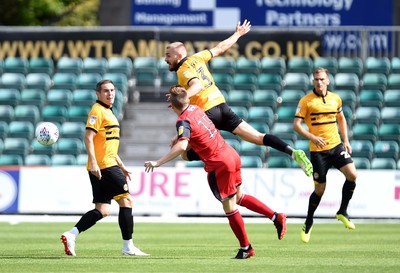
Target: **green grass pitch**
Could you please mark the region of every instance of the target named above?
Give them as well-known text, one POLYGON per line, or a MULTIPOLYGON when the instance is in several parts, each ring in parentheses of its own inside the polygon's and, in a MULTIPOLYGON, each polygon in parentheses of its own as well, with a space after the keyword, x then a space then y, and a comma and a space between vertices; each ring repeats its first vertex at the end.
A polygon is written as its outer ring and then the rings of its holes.
POLYGON ((87 232, 81 234, 77 240, 76 257, 66 256, 59 238, 62 232, 71 228, 74 223, 23 223, 12 225, 8 223, 0 223, 0 272, 84 272, 88 273, 97 272, 256 272, 353 272, 400 272, 400 223, 376 223, 370 224, 358 223, 355 230, 348 230, 340 223, 315 223, 309 244, 305 244, 300 241, 299 233, 301 228, 301 224, 288 224, 288 230, 284 239, 279 242, 273 223, 266 220, 266 224, 245 224, 251 242, 256 251, 256 256, 246 260, 236 260, 231 258, 236 255, 238 245, 237 241, 227 224, 204 224, 136 223, 134 238, 135 244, 144 251, 152 255, 147 257, 127 257, 121 255, 121 237, 117 223, 100 222, 87 232))

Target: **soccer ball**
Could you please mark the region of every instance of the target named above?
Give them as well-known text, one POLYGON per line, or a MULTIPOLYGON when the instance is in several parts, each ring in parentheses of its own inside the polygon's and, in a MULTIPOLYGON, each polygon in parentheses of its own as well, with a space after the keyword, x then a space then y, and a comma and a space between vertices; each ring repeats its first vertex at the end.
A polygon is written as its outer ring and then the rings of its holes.
POLYGON ((43 145, 45 146, 49 146, 57 142, 59 136, 59 132, 57 127, 54 123, 48 122, 41 122, 36 128, 35 132, 35 136, 38 142, 43 145))

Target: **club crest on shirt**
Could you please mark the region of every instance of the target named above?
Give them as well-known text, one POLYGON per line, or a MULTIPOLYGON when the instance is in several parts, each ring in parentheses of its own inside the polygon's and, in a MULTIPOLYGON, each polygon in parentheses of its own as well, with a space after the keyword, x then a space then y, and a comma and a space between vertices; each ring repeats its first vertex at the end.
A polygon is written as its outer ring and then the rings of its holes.
POLYGON ((93 125, 93 123, 94 125, 97 119, 97 117, 92 115, 92 116, 89 117, 89 124, 93 125))
POLYGON ((184 130, 184 127, 183 126, 179 126, 178 131, 178 135, 182 135, 184 130))
POLYGON ((189 79, 194 77, 192 73, 189 71, 187 71, 183 73, 183 75, 184 77, 189 79))

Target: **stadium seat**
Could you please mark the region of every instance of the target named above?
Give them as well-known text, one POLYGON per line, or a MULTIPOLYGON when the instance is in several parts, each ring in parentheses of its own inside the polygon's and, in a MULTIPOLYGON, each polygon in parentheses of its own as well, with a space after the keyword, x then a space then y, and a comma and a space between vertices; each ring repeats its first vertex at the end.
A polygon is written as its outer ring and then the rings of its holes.
POLYGON ((286 71, 286 63, 284 59, 280 57, 263 57, 260 62, 261 72, 262 73, 268 73, 279 74, 282 78, 286 71))
POLYGON ((337 58, 331 57, 316 57, 318 58, 314 59, 314 69, 320 67, 326 68, 332 75, 335 75, 337 73, 338 69, 338 63, 337 58))
POLYGON ((241 156, 242 169, 243 168, 259 168, 263 167, 263 162, 261 158, 257 156, 241 156))
POLYGON ((369 160, 373 158, 374 152, 374 148, 373 143, 369 140, 354 140, 354 139, 350 141, 350 144, 352 148, 352 157, 360 157, 368 158, 369 160))
POLYGON ((243 156, 257 156, 264 160, 266 156, 266 152, 267 152, 266 146, 259 145, 246 141, 242 140, 241 142, 240 140, 240 155, 243 156))
POLYGON ((48 155, 50 156, 54 154, 56 149, 57 143, 49 146, 45 146, 41 144, 35 139, 33 139, 30 143, 30 154, 39 154, 48 155))
POLYGON ((68 107, 71 105, 72 101, 72 92, 68 89, 50 89, 47 93, 47 103, 50 105, 59 105, 68 107))
POLYGON ((177 76, 175 72, 172 72, 168 70, 165 70, 160 72, 160 76, 161 86, 166 89, 168 90, 170 86, 175 85, 178 83, 177 76))
POLYGON ((51 165, 54 166, 67 166, 76 165, 77 163, 76 158, 74 155, 68 154, 56 154, 51 157, 51 165))
POLYGON ((85 105, 71 105, 67 110, 67 115, 68 121, 73 122, 82 122, 86 123, 87 119, 88 119, 88 115, 91 109, 91 106, 85 105))
POLYGON ((262 122, 249 122, 250 127, 251 126, 258 131, 262 133, 270 133, 270 131, 269 127, 266 123, 262 122))
POLYGON ((14 120, 9 123, 9 127, 8 136, 6 137, 21 138, 25 138, 29 140, 33 139, 35 132, 34 124, 32 122, 28 121, 18 121, 14 120))
POLYGON ((396 165, 396 161, 392 158, 373 158, 371 162, 371 169, 386 169, 386 170, 390 169, 395 170, 397 166, 396 165))
POLYGON ((358 123, 353 126, 352 131, 352 139, 359 140, 369 140, 373 142, 373 143, 377 140, 378 130, 376 125, 371 123, 358 123))
POLYGON ((355 121, 358 123, 370 123, 374 124, 378 126, 380 122, 380 114, 381 112, 379 108, 375 107, 363 107, 361 106, 357 108, 355 114, 355 121))
POLYGON ((80 74, 82 72, 83 64, 83 60, 80 58, 74 58, 66 57, 62 57, 57 61, 56 70, 57 73, 72 73, 76 75, 80 74))
POLYGON ((52 81, 53 79, 53 84, 52 88, 55 89, 67 89, 72 91, 72 90, 76 89, 76 87, 77 75, 73 73, 61 72, 56 72, 53 76, 52 81))
POLYGON ((0 121, 4 121, 8 123, 14 119, 14 108, 12 106, 8 105, 1 105, 0 103, 0 121))
POLYGON ((144 56, 138 56, 140 57, 135 57, 133 61, 133 73, 136 74, 136 72, 141 71, 154 71, 154 70, 158 71, 158 60, 156 57, 144 56))
POLYGON ((50 166, 51 164, 51 159, 48 155, 42 154, 29 154, 25 157, 24 164, 24 165, 29 166, 50 166))
POLYGON ((49 58, 35 57, 37 58, 31 58, 29 61, 29 73, 45 73, 49 75, 50 76, 52 76, 54 72, 54 63, 53 59, 49 58))
POLYGON ((249 90, 230 90, 228 94, 228 102, 230 106, 243 106, 247 108, 249 108, 252 106, 253 102, 253 93, 249 90))
POLYGON ((362 89, 359 94, 359 98, 360 106, 363 107, 376 107, 380 109, 383 107, 384 101, 384 97, 382 91, 378 89, 374 90, 370 89, 362 89))
POLYGON ((361 58, 355 57, 356 58, 346 57, 339 57, 338 64, 338 72, 341 73, 354 73, 359 77, 363 74, 364 68, 363 62, 361 58))
POLYGON ((96 91, 95 93, 94 89, 77 89, 72 92, 72 99, 71 104, 74 106, 78 105, 91 106, 96 102, 97 98, 96 91))
POLYGON ((52 81, 49 75, 45 73, 28 73, 26 77, 26 87, 28 88, 35 89, 41 89, 46 91, 49 90, 52 85, 52 81))
POLYGON ((21 98, 20 91, 16 89, 12 88, 2 88, 4 89, 0 89, 0 105, 8 105, 14 107, 19 104, 21 98))
POLYGON ((1 84, 1 88, 10 89, 16 89, 19 91, 20 91, 26 87, 26 79, 24 74, 18 73, 3 73, 1 76, 0 82, 1 84))
POLYGON ((224 140, 231 146, 240 154, 241 146, 241 141, 239 139, 233 138, 228 138, 224 140))
POLYGON ((20 105, 34 105, 40 108, 44 106, 46 103, 46 91, 45 91, 41 89, 23 89, 20 93, 20 105))
POLYGON ((28 73, 29 65, 29 63, 27 59, 20 57, 7 57, 4 61, 4 65, 3 69, 5 73, 19 73, 24 74, 24 75, 28 73))
POLYGON ((126 57, 112 57, 108 58, 108 72, 111 73, 121 73, 125 74, 128 78, 131 76, 133 69, 133 62, 130 58, 126 57))
POLYGON ((400 57, 392 57, 390 61, 391 63, 391 73, 400 73, 400 57))
POLYGON ((253 93, 253 105, 255 106, 259 106, 270 107, 275 111, 277 107, 278 102, 277 101, 278 96, 276 91, 272 89, 256 89, 253 93))
POLYGON ((268 157, 267 161, 266 161, 268 169, 269 168, 291 168, 292 164, 292 160, 289 156, 285 155, 276 155, 268 157))
POLYGON ((88 157, 87 154, 78 154, 80 155, 76 156, 76 165, 85 166, 86 166, 88 161, 88 157))
POLYGON ((106 58, 101 58, 87 57, 83 59, 82 73, 97 73, 102 75, 106 73, 108 70, 108 62, 106 58))
POLYGON ((79 89, 95 89, 96 85, 102 78, 100 74, 98 73, 82 73, 78 75, 76 81, 76 88, 79 89))
POLYGON ((400 123, 400 107, 383 107, 381 110, 381 121, 384 123, 400 123))
POLYGON ((0 166, 22 166, 23 164, 23 156, 14 154, 4 154, 0 156, 0 166))
POLYGON ((286 89, 286 88, 281 91, 280 98, 282 99, 281 104, 281 105, 288 106, 297 106, 300 100, 305 94, 306 93, 302 90, 294 89, 286 89))
POLYGON ((157 67, 159 74, 165 71, 169 71, 169 67, 168 63, 165 62, 165 58, 164 57, 160 57, 162 58, 159 58, 157 65, 157 67))
MULTIPOLYGON (((232 89, 233 89, 233 76, 231 75, 232 74, 219 72, 220 73, 214 73, 213 76, 214 81, 220 90, 224 90, 228 91, 232 89)), ((176 74, 175 72, 174 74, 176 74)), ((177 84, 177 81, 176 82, 177 84)))
POLYGON ((396 123, 394 124, 388 123, 384 123, 379 126, 378 133, 379 140, 393 140, 400 144, 400 124, 396 123))
POLYGON ((147 69, 145 70, 139 70, 135 72, 135 78, 136 80, 135 85, 139 87, 147 87, 154 88, 156 85, 156 80, 158 77, 158 70, 154 69, 153 70, 147 69))
POLYGON ((233 112, 237 114, 240 118, 247 120, 249 116, 249 112, 246 107, 240 106, 234 106, 230 107, 233 112))
POLYGON ((67 107, 60 105, 47 105, 42 108, 41 115, 43 120, 45 121, 61 123, 65 122, 67 119, 67 107))
POLYGON ((291 142, 296 142, 297 138, 297 135, 293 129, 293 122, 276 122, 271 128, 271 134, 277 136, 282 139, 289 139, 293 141, 291 142))
POLYGON ((293 57, 289 59, 287 63, 287 72, 294 73, 300 73, 311 74, 313 70, 313 61, 311 58, 307 57, 293 57))
POLYGON ((354 73, 337 73, 335 76, 334 80, 335 82, 335 88, 338 89, 348 89, 352 90, 357 93, 358 93, 360 85, 360 80, 358 75, 354 73))
POLYGON ((259 59, 255 59, 243 57, 239 57, 236 61, 236 66, 235 73, 251 73, 257 75, 260 73, 261 64, 259 59))
POLYGON ((360 157, 354 157, 352 156, 353 161, 355 165, 356 169, 370 169, 371 167, 371 163, 369 159, 368 158, 360 157))
POLYGON ((27 121, 33 124, 35 124, 39 121, 41 117, 39 108, 35 105, 19 105, 15 107, 14 112, 15 115, 14 120, 17 121, 27 121))
POLYGON ((187 167, 198 168, 202 167, 200 168, 204 168, 204 164, 203 161, 199 160, 195 160, 197 161, 185 161, 185 166, 187 167))
POLYGON ((299 73, 289 72, 284 75, 283 82, 283 87, 286 89, 298 89, 304 91, 306 91, 311 88, 311 82, 309 77, 308 74, 304 73, 299 73))
POLYGON ((390 140, 377 140, 374 145, 374 154, 376 157, 383 158, 392 158, 396 160, 396 162, 399 158, 399 145, 396 141, 390 140))
POLYGON ((272 90, 273 90, 279 94, 281 90, 283 85, 283 79, 281 75, 276 73, 262 73, 258 75, 257 80, 257 84, 259 89, 272 90))
POLYGON ((400 72, 395 74, 393 73, 388 75, 387 84, 387 89, 400 89, 400 72))
MULTIPOLYGON (((0 139, 3 139, 7 137, 8 131, 8 126, 9 128, 8 122, 4 121, 0 121, 0 139)), ((1 150, 0 153, 1 155, 1 150)))
POLYGON ((1 58, 0 60, 0 76, 3 72, 4 66, 4 62, 1 58))
POLYGON ((56 154, 70 154, 76 156, 79 154, 81 154, 85 151, 84 148, 83 142, 81 139, 75 138, 60 138, 57 143, 56 152, 56 154))
POLYGON ((345 90, 341 89, 340 90, 336 90, 332 92, 336 94, 341 98, 343 107, 344 106, 347 106, 351 108, 352 111, 356 111, 355 110, 358 105, 358 98, 357 93, 350 89, 345 90))
POLYGON ((248 121, 251 122, 263 122, 270 126, 274 123, 274 118, 275 120, 273 109, 268 107, 256 106, 252 106, 248 111, 248 121))
POLYGON ((383 95, 383 105, 391 107, 392 106, 396 107, 400 107, 400 89, 387 89, 383 95))
POLYGON ((382 73, 365 73, 362 77, 362 87, 365 89, 378 89, 383 91, 387 89, 387 85, 388 83, 386 75, 382 73))
POLYGON ((23 157, 25 157, 29 150, 29 142, 27 138, 23 137, 8 137, 4 139, 4 143, 3 154, 0 158, 5 154, 14 154, 19 155, 23 157))
POLYGON ((287 123, 293 122, 295 116, 296 110, 296 106, 279 106, 276 113, 277 113, 277 122, 289 122, 287 123))
POLYGON ((255 91, 253 90, 257 89, 257 79, 256 75, 249 73, 237 73, 233 75, 232 85, 233 89, 239 89, 255 91))
POLYGON ((81 122, 71 122, 69 121, 62 124, 61 123, 60 133, 60 137, 65 138, 76 138, 83 139, 86 131, 86 128, 85 123, 81 122))
POLYGON ((348 125, 348 126, 352 126, 352 125, 354 121, 354 111, 349 107, 351 106, 346 105, 345 104, 342 108, 343 113, 346 119, 346 121, 348 125))
POLYGON ((365 72, 368 73, 382 73, 386 75, 386 76, 390 74, 391 68, 391 64, 389 58, 385 57, 375 57, 369 56, 365 61, 365 72))
POLYGON ((309 145, 310 141, 307 139, 297 139, 295 143, 294 142, 294 147, 295 149, 299 149, 304 151, 308 157, 310 156, 309 145))
POLYGON ((210 68, 213 74, 218 73, 227 73, 231 75, 234 75, 236 66, 235 68, 236 63, 234 58, 228 57, 219 56, 212 59, 211 58, 210 64, 210 68))

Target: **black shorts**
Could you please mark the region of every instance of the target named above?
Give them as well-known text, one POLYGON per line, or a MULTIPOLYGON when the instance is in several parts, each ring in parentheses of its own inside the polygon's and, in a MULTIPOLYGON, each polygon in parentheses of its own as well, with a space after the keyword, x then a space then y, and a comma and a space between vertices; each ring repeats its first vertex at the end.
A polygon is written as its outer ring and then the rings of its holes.
POLYGON ((313 174, 314 180, 320 183, 325 183, 327 174, 329 169, 333 166, 338 169, 344 166, 353 162, 352 158, 346 151, 343 144, 339 144, 339 145, 329 150, 320 152, 310 152, 310 159, 313 166, 313 174))
POLYGON ((236 129, 242 121, 242 119, 233 112, 229 106, 225 103, 222 103, 206 111, 205 112, 212 122, 213 122, 217 129, 225 131, 232 132, 236 129))
POLYGON ((89 175, 92 187, 93 199, 93 203, 104 203, 111 204, 111 200, 116 196, 127 193, 129 193, 128 183, 127 185, 126 177, 122 171, 119 166, 113 166, 108 168, 101 170, 102 177, 100 181, 96 176, 95 176, 89 172, 89 175))

